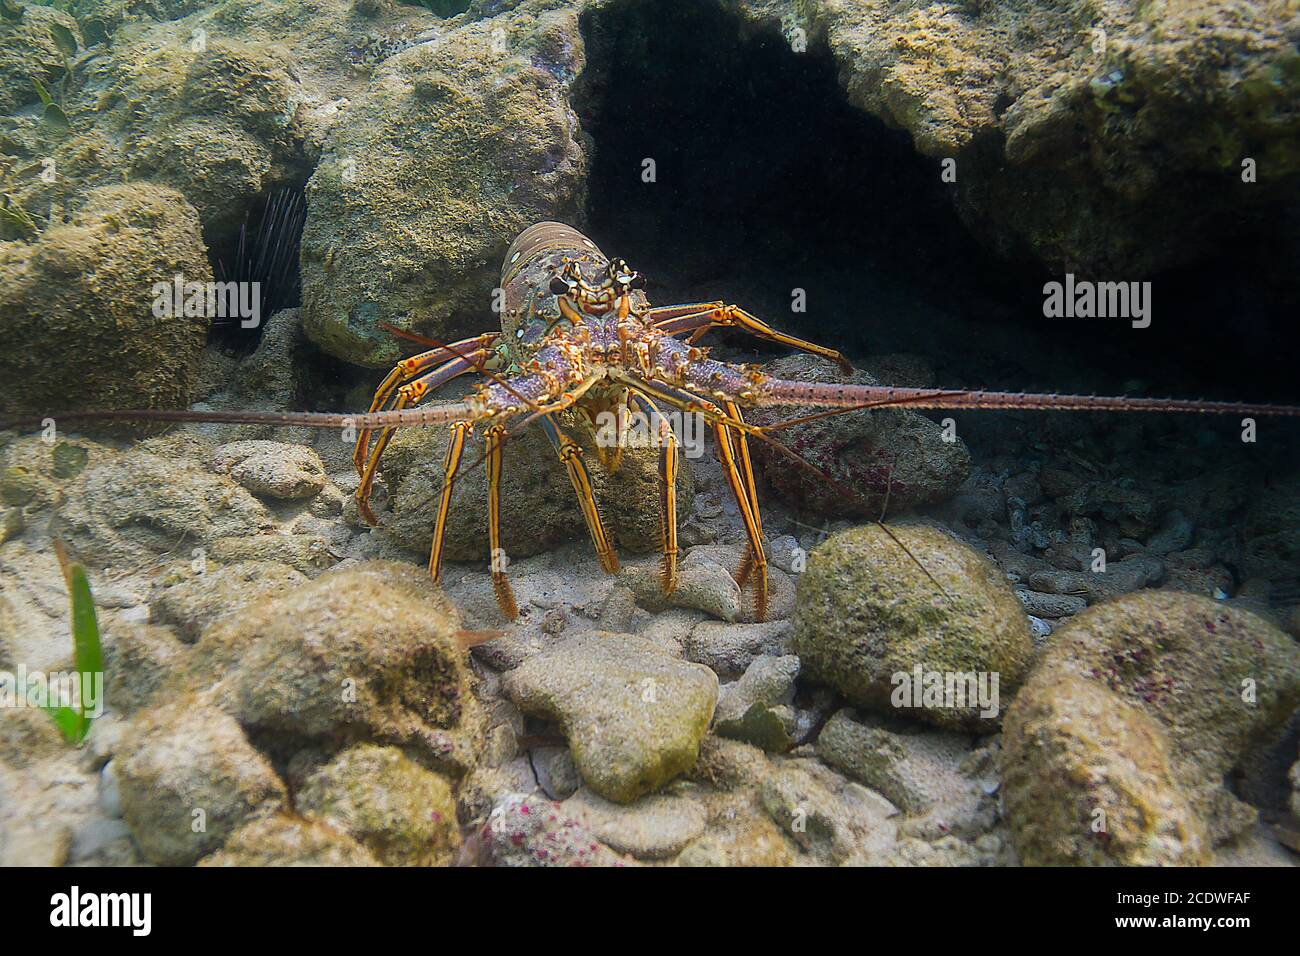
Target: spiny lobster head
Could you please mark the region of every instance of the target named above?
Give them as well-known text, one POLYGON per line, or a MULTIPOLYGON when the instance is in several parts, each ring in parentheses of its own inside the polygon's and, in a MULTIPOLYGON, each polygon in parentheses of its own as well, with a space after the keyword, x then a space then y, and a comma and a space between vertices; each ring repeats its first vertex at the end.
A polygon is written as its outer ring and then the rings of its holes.
POLYGON ((644 277, 630 268, 620 257, 607 261, 604 270, 591 277, 590 270, 586 276, 578 261, 570 260, 564 261, 551 277, 548 287, 550 292, 558 296, 567 298, 579 312, 590 315, 601 315, 616 308, 620 300, 630 299, 632 292, 643 289, 645 285, 644 277))

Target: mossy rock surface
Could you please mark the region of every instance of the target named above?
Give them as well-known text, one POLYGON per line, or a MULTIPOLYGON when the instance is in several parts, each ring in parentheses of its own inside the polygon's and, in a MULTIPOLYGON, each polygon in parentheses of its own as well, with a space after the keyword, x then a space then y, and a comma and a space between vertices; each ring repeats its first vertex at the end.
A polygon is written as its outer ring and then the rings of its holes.
POLYGON ((1007 716, 1004 737, 1003 796, 1021 860, 1025 865, 1200 865, 1208 859, 1209 837, 1177 780, 1171 761, 1171 740, 1155 720, 1096 683, 1066 674, 1052 679, 1034 680, 1023 689, 1007 716))
MULTIPOLYGON (((855 704, 884 712, 898 712, 890 698, 899 684, 894 675, 913 674, 918 666, 926 673, 991 675, 997 673, 999 698, 1004 706, 1027 673, 1033 646, 1025 612, 1003 575, 988 559, 938 529, 923 525, 891 525, 893 537, 879 526, 869 525, 834 534, 810 553, 806 572, 799 577, 792 648, 803 664, 803 675, 833 686, 855 704)), ((994 731, 998 716, 982 717, 979 703, 953 701, 954 706, 927 706, 905 710, 906 714, 941 726, 994 731)))
POLYGON ((153 287, 181 274, 187 282, 211 282, 212 275, 196 212, 175 190, 147 184, 98 187, 69 223, 50 226, 34 242, 0 242, 0 384, 0 404, 9 414, 45 417, 76 408, 185 408, 192 400, 199 358, 210 321, 205 317, 155 316, 153 287))

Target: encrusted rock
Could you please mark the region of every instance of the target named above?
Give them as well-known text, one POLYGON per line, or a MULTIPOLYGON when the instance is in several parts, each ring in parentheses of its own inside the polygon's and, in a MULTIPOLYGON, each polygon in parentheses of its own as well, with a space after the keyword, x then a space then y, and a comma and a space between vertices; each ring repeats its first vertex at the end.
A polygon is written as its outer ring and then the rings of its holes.
POLYGON ((230 834, 253 819, 273 813, 285 803, 286 790, 266 760, 249 743, 236 720, 194 696, 184 696, 139 714, 132 721, 115 760, 123 813, 138 846, 149 861, 164 865, 188 865, 220 846, 230 834))
POLYGON ((321 820, 363 843, 383 862, 390 865, 436 866, 450 864, 460 844, 451 789, 446 779, 415 764, 397 748, 359 745, 341 753, 307 780, 295 797, 295 808, 307 816, 321 820))
POLYGON ((717 678, 706 668, 675 659, 653 643, 637 637, 597 632, 573 637, 551 649, 527 659, 504 678, 504 690, 524 711, 560 722, 577 767, 588 786, 605 798, 627 804, 693 766, 717 699, 717 678))
POLYGON ((324 466, 316 452, 307 447, 263 440, 233 442, 219 446, 213 452, 211 466, 216 471, 230 474, 233 479, 256 495, 278 499, 295 499, 312 497, 324 488, 326 479, 324 466))
MULTIPOLYGON (((903 511, 952 496, 970 471, 970 454, 961 440, 945 440, 940 426, 916 412, 903 409, 865 409, 793 426, 778 433, 779 440, 834 480, 834 485, 798 466, 763 442, 751 442, 752 450, 773 488, 784 498, 826 515, 879 517, 887 499, 890 512, 903 511)), ((875 379, 861 370, 846 375, 833 363, 819 357, 800 353, 770 362, 764 370, 775 377, 796 381, 877 384, 875 379)), ((746 413, 757 424, 769 424, 806 414, 806 409, 775 405, 746 413)))
POLYGON ((811 552, 807 570, 799 579, 799 598, 791 644, 809 677, 831 684, 856 704, 888 713, 905 706, 907 714, 945 727, 993 730, 1000 715, 1000 699, 974 700, 968 676, 991 697, 997 675, 997 698, 1008 699, 1027 671, 1033 648, 1025 612, 1001 573, 983 556, 935 528, 919 525, 893 526, 895 541, 878 526, 870 525, 835 534, 811 552), (918 668, 927 685, 937 676, 945 688, 952 676, 954 689, 966 688, 965 694, 933 700, 914 684, 918 668))
POLYGON ((206 867, 279 867, 290 866, 323 867, 350 866, 372 867, 380 865, 368 850, 344 834, 327 825, 281 814, 277 814, 251 822, 234 833, 220 850, 203 858, 198 865, 206 867))

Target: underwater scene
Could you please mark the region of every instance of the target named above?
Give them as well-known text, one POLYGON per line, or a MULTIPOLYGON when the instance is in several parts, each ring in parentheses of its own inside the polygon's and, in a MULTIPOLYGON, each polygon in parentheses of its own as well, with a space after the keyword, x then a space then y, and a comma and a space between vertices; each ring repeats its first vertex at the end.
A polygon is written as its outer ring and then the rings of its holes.
POLYGON ((1279 0, 0 0, 0 866, 1291 867, 1300 852, 1300 6, 1279 0))

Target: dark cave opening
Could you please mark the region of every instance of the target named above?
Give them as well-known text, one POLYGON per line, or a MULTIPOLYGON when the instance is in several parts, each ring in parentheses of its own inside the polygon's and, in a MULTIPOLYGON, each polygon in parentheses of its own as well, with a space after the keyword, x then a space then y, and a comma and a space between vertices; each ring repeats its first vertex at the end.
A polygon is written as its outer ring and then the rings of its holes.
MULTIPOLYGON (((1153 311, 1152 327, 1136 331, 1124 320, 1054 320, 1043 317, 1043 283, 1063 278, 1038 266, 997 260, 970 236, 954 209, 937 161, 917 154, 907 136, 849 105, 836 79, 836 64, 824 46, 797 53, 777 31, 752 29, 719 5, 626 1, 583 14, 589 61, 577 98, 580 118, 595 144, 588 203, 588 230, 608 254, 622 256, 647 276, 655 304, 719 298, 742 305, 780 327, 856 357, 908 351, 926 356, 944 385, 1059 391, 1119 391, 1281 401, 1300 399, 1294 368, 1296 286, 1275 279, 1286 272, 1268 258, 1268 243, 1234 249, 1217 261, 1151 278, 1153 311), (792 311, 794 289, 805 290, 806 312, 792 311), (654 160, 654 182, 642 181, 645 160, 654 160)), ((728 334, 726 344, 765 356, 773 353, 755 340, 728 334)))

